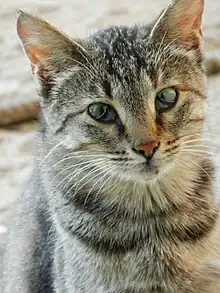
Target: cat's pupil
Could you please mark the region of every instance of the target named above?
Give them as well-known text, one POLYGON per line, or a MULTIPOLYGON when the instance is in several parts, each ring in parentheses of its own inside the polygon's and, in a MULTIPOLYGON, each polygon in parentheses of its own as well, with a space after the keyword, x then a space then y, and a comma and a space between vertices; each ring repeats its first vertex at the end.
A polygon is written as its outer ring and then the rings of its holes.
POLYGON ((96 107, 95 106, 94 112, 94 116, 98 118, 96 119, 100 119, 101 118, 106 114, 107 110, 107 106, 105 105, 100 105, 96 107))
POLYGON ((109 105, 102 103, 92 103, 88 108, 88 113, 91 117, 97 121, 104 123, 115 123, 118 117, 114 109, 109 105))
POLYGON ((173 88, 168 88, 159 92, 156 97, 155 104, 156 110, 160 112, 164 112, 169 110, 173 107, 174 107, 176 103, 178 98, 178 94, 176 90, 173 88))

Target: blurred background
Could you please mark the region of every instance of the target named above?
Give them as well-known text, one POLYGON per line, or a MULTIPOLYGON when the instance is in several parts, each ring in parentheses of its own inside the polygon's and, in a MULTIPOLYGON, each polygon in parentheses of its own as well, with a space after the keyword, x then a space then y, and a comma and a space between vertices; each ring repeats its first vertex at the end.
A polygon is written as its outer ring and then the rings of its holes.
MULTIPOLYGON (((11 209, 16 198, 22 191, 33 167, 36 144, 36 139, 38 128, 38 124, 37 120, 23 121, 36 115, 38 100, 37 92, 30 71, 29 65, 23 53, 16 35, 16 9, 20 9, 37 14, 60 28, 67 33, 74 37, 83 37, 96 30, 111 24, 123 24, 146 23, 154 19, 167 4, 170 0, 53 0, 49 1, 29 0, 0 0, 0 264, 5 242, 7 237, 8 227, 9 220, 13 220, 13 215, 11 209), (12 125, 11 122, 21 121, 12 125)), ((205 51, 211 56, 220 56, 220 0, 206 0, 204 23, 205 47, 205 51)), ((208 79, 209 104, 213 110, 208 112, 213 119, 212 127, 214 136, 218 139, 220 132, 219 124, 220 120, 220 75, 214 74, 208 79)))

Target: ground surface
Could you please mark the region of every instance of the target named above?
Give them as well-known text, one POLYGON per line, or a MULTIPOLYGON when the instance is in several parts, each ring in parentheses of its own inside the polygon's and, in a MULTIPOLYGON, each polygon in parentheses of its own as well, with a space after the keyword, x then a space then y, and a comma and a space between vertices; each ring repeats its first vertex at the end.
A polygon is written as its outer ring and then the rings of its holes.
MULTIPOLYGON (((19 43, 16 37, 15 23, 16 19, 16 9, 21 9, 38 14, 59 27, 66 32, 73 36, 84 36, 93 31, 109 24, 131 24, 135 22, 143 23, 152 20, 160 11, 167 4, 168 0, 74 0, 53 0, 49 1, 29 0, 0 0, 0 103, 9 103, 13 99, 28 99, 36 95, 36 90, 29 71, 29 66, 24 56, 19 43)), ((29 176, 33 165, 33 159, 35 151, 35 142, 37 131, 37 124, 25 124, 17 129, 11 130, 0 129, 0 264, 2 253, 6 239, 9 220, 13 220, 13 216, 10 211, 14 201, 21 192, 25 183, 29 176)), ((204 26, 205 36, 205 44, 206 52, 220 51, 220 0, 206 0, 205 22, 204 26)), ((214 121, 213 134, 218 138, 220 131, 219 125, 220 119, 219 111, 220 109, 220 75, 209 79, 209 92, 210 104, 213 110, 212 115, 214 121)))

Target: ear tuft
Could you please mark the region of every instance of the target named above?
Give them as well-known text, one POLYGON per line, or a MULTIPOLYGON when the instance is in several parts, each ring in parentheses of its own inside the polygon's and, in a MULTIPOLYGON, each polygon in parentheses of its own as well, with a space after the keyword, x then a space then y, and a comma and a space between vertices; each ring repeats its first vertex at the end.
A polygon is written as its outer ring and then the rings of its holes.
POLYGON ((200 47, 202 43, 202 18, 204 10, 204 0, 175 0, 167 7, 156 22, 151 32, 151 37, 164 37, 165 34, 168 40, 176 40, 189 49, 196 49, 200 47))

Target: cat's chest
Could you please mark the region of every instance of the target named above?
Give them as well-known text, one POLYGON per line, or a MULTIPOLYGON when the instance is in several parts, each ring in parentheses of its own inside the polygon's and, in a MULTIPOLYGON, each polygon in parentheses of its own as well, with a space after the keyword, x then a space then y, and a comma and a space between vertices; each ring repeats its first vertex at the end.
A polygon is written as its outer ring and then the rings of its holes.
POLYGON ((105 261, 102 262, 100 274, 102 275, 104 281, 114 285, 117 288, 111 292, 118 293, 118 292, 125 293, 170 293, 178 291, 178 284, 173 283, 175 271, 178 274, 176 267, 178 266, 170 258, 170 253, 163 251, 163 249, 159 249, 156 251, 150 251, 149 248, 144 248, 138 251, 133 251, 123 255, 118 255, 108 256, 105 261))
MULTIPOLYGON (((178 263, 178 255, 179 251, 175 252, 175 250, 164 246, 156 245, 150 247, 146 246, 141 249, 131 250, 127 252, 115 251, 110 253, 109 251, 104 253, 100 251, 95 251, 77 242, 73 243, 67 239, 66 244, 69 243, 69 245, 65 245, 62 255, 60 249, 56 260, 61 260, 63 269, 57 271, 57 277, 64 280, 67 287, 71 289, 75 286, 81 288, 79 292, 98 293, 171 293, 193 293, 197 291, 190 291, 194 288, 183 288, 182 284, 186 283, 189 276, 185 275, 185 271, 180 263, 178 263)), ((67 292, 72 293, 72 291, 67 292)))

